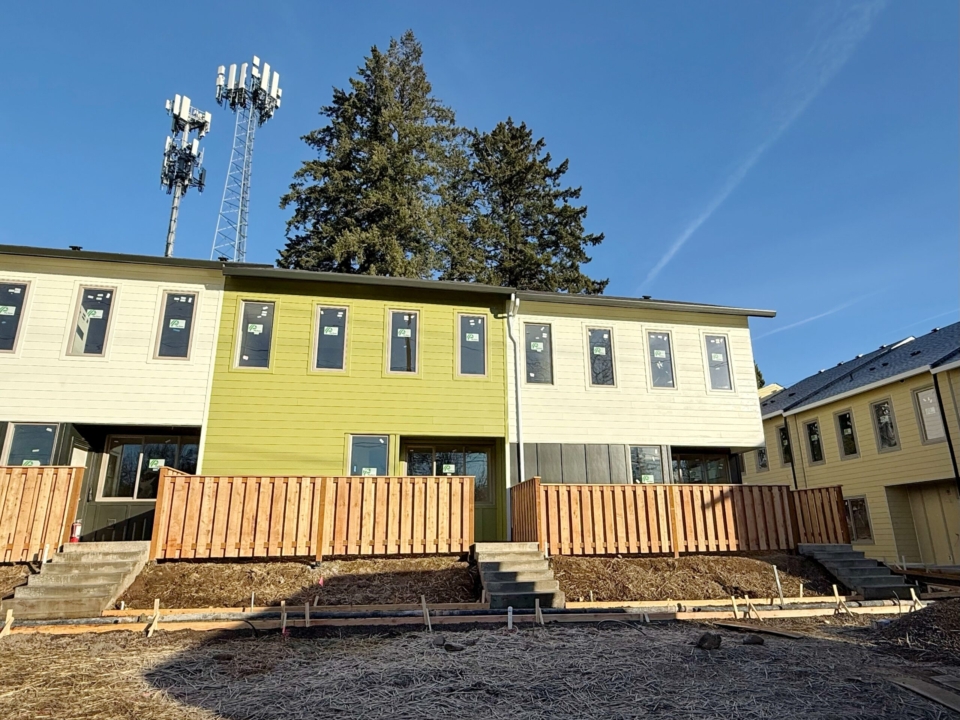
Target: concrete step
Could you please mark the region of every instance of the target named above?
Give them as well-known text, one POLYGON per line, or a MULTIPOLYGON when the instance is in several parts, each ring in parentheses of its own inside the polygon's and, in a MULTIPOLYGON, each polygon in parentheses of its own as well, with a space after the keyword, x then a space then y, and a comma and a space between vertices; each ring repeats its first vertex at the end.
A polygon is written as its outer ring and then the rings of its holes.
POLYGON ((34 587, 62 586, 75 587, 98 585, 115 585, 123 581, 126 575, 123 571, 115 573, 81 573, 59 574, 42 573, 28 577, 28 585, 34 587))
POLYGON ((876 567, 881 566, 879 562, 873 559, 867 558, 860 559, 840 560, 827 560, 821 561, 822 566, 842 572, 846 568, 857 568, 876 567))
POLYGON ((854 583, 859 576, 869 576, 878 575, 886 573, 889 578, 891 572, 884 566, 881 565, 877 566, 851 567, 844 568, 836 574, 848 579, 854 583))
POLYGON ((56 560, 43 566, 41 575, 64 575, 110 573, 128 573, 135 567, 136 563, 125 561, 91 562, 67 562, 56 560))
POLYGON ((862 559, 865 557, 863 553, 858 551, 840 551, 836 552, 826 552, 818 553, 813 557, 821 563, 831 561, 862 559))
POLYGON ((507 563, 548 562, 540 553, 533 553, 509 552, 507 553, 484 553, 479 555, 475 558, 478 563, 500 562, 507 563))
POLYGON ((492 571, 484 573, 482 577, 484 583, 511 582, 528 582, 542 580, 550 580, 554 579, 553 573, 547 568, 540 570, 500 571, 492 571))
POLYGON ((82 598, 93 597, 102 598, 105 603, 112 593, 114 585, 46 585, 40 586, 27 584, 17 587, 14 593, 14 599, 65 598, 82 598))
POLYGON ((894 586, 907 584, 902 576, 887 574, 885 575, 878 575, 851 577, 848 584, 857 588, 861 588, 871 586, 894 586))
POLYGON ((811 555, 817 552, 844 550, 849 551, 853 549, 852 545, 848 544, 820 544, 802 543, 798 545, 798 553, 805 555, 811 555))
POLYGON ((141 553, 131 552, 105 552, 95 551, 87 553, 69 553, 53 558, 50 564, 55 564, 59 562, 69 562, 73 563, 82 562, 90 563, 107 562, 127 562, 132 564, 143 561, 147 555, 141 553))
POLYGON ((860 591, 865 600, 870 600, 899 598, 903 600, 911 600, 911 595, 910 591, 912 587, 915 591, 919 591, 916 585, 909 585, 902 584, 898 585, 874 586, 863 587, 860 591))
POLYGON ((503 609, 510 607, 517 609, 535 608, 535 600, 540 599, 540 608, 563 608, 565 604, 565 598, 563 592, 521 592, 517 593, 494 594, 490 596, 490 609, 503 609))
POLYGON ((492 572, 549 571, 549 565, 547 561, 542 560, 518 561, 495 561, 489 562, 481 561, 478 563, 480 572, 483 575, 492 572))
POLYGON ((500 553, 518 552, 521 553, 540 553, 540 549, 538 543, 534 542, 487 542, 483 543, 475 543, 471 548, 474 555, 493 552, 500 553))
POLYGON ((97 552, 113 553, 124 552, 141 554, 145 554, 149 553, 150 541, 118 541, 116 542, 91 542, 69 543, 65 544, 62 549, 62 554, 67 555, 76 553, 97 552))
POLYGON ((559 592, 559 582, 554 579, 541 579, 536 581, 514 582, 484 582, 484 588, 490 596, 506 594, 526 593, 559 592))
POLYGON ((97 617, 104 608, 105 602, 104 598, 87 597, 83 598, 32 599, 18 599, 4 600, 0 606, 0 611, 4 612, 8 609, 12 609, 16 619, 82 618, 97 617))

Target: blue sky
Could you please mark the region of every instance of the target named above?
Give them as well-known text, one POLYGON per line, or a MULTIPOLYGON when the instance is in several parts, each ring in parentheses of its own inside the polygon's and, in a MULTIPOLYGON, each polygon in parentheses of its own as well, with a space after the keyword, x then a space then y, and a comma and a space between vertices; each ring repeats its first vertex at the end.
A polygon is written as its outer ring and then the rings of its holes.
POLYGON ((247 260, 272 263, 283 242, 286 217, 277 202, 308 150, 299 137, 321 123, 317 110, 353 74, 370 47, 412 28, 424 46, 426 68, 436 95, 456 111, 461 124, 485 129, 508 116, 527 122, 557 158, 570 158, 569 184, 582 185, 589 231, 607 233, 587 271, 611 279, 608 293, 776 309, 777 319, 752 321, 756 357, 768 381, 787 383, 883 343, 957 320, 960 306, 958 122, 958 5, 946 0, 875 2, 682 2, 400 3, 241 2, 170 5, 151 3, 23 3, 7 9, 0 31, 0 51, 8 99, 0 115, 0 243, 162 254, 169 204, 157 180, 168 123, 163 101, 179 92, 215 116, 205 144, 208 190, 184 199, 175 255, 209 257, 233 130, 232 117, 212 100, 216 66, 260 56, 281 73, 284 105, 257 136, 247 260))

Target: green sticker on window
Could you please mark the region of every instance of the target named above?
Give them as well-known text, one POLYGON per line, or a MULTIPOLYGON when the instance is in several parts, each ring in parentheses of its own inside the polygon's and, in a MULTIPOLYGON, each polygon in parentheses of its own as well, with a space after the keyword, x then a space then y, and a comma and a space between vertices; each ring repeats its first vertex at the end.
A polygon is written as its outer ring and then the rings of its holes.
POLYGON ((165 465, 165 459, 148 459, 148 468, 151 470, 157 470, 165 465))
POLYGON ((543 352, 544 348, 544 342, 530 342, 530 349, 536 352, 543 352))
POLYGON ((664 350, 654 350, 653 354, 655 358, 666 358, 667 356, 666 351, 664 350))
POLYGON ((465 333, 465 340, 468 342, 479 342, 480 338, 479 333, 465 333))
POLYGON ((404 338, 408 338, 412 337, 412 330, 408 328, 399 328, 397 331, 397 337, 404 338))
POLYGON ((87 309, 87 319, 103 319, 103 309, 87 309))
POLYGON ((606 348, 601 346, 596 346, 594 347, 593 348, 593 354, 596 355, 606 355, 606 348))
POLYGON ((456 468, 455 464, 442 464, 442 472, 445 474, 452 474, 456 472, 456 468))
POLYGON ((172 329, 186 329, 186 320, 182 319, 171 319, 169 322, 169 327, 172 329))
POLYGON ((263 325, 261 324, 250 323, 247 328, 247 332, 251 334, 258 335, 262 333, 263 329, 263 325))
POLYGON ((0 305, 0 316, 12 316, 16 314, 16 309, 14 306, 10 306, 0 305))
POLYGON ((720 353, 712 353, 711 355, 711 359, 715 362, 723 362, 724 360, 724 356, 720 353))
POLYGON ((26 459, 22 461, 21 466, 26 467, 31 467, 40 466, 42 463, 38 460, 34 460, 26 459))
POLYGON ((362 476, 378 476, 377 468, 373 467, 374 468, 364 467, 362 470, 362 476))
POLYGON ((655 484, 655 476, 651 474, 641 474, 641 482, 644 484, 655 484))
POLYGON ((339 327, 333 326, 323 327, 323 335, 336 336, 339 334, 339 327))

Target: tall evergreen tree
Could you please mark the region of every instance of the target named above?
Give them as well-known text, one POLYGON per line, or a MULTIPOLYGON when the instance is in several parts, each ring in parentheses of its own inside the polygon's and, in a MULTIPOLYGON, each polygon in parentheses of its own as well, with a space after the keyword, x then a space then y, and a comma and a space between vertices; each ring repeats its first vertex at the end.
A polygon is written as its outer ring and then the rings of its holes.
POLYGON ((374 46, 347 90, 335 89, 332 104, 320 109, 330 123, 302 138, 318 155, 304 162, 280 205, 295 208, 287 226, 288 242, 280 254, 280 267, 408 277, 434 277, 441 267, 438 249, 441 235, 456 224, 456 207, 442 201, 449 174, 463 171, 466 160, 456 141, 458 133, 453 112, 433 97, 422 62, 422 48, 410 30, 398 41, 393 39, 385 53, 374 46))
POLYGON ((755 362, 755 369, 757 385, 758 389, 765 387, 765 381, 762 373, 757 364, 755 362))
POLYGON ((451 192, 457 199, 455 206, 472 208, 467 221, 467 232, 446 245, 444 278, 468 280, 529 290, 557 291, 581 294, 601 294, 609 281, 592 279, 581 271, 581 265, 591 262, 585 248, 598 245, 604 238, 603 234, 587 234, 582 226, 588 208, 571 204, 581 196, 581 188, 564 187, 561 181, 568 168, 567 159, 555 166, 542 138, 535 141, 531 130, 523 123, 517 125, 510 119, 500 123, 489 133, 470 133, 469 149, 472 163, 469 171, 451 192))

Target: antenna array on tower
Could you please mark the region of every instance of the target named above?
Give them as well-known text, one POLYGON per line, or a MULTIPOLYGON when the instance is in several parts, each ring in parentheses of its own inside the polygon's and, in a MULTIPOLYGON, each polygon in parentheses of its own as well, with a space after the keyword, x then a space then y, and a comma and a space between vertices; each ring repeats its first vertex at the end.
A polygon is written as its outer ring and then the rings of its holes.
POLYGON ((212 115, 191 106, 190 98, 176 94, 173 100, 166 100, 166 110, 172 117, 172 137, 167 137, 165 145, 163 165, 161 171, 161 186, 166 188, 168 194, 173 194, 165 251, 165 257, 172 257, 181 198, 191 186, 196 186, 199 192, 203 191, 205 180, 205 171, 202 167, 203 153, 199 146, 200 140, 210 129, 212 115), (190 134, 195 131, 198 135, 191 141, 190 134))

